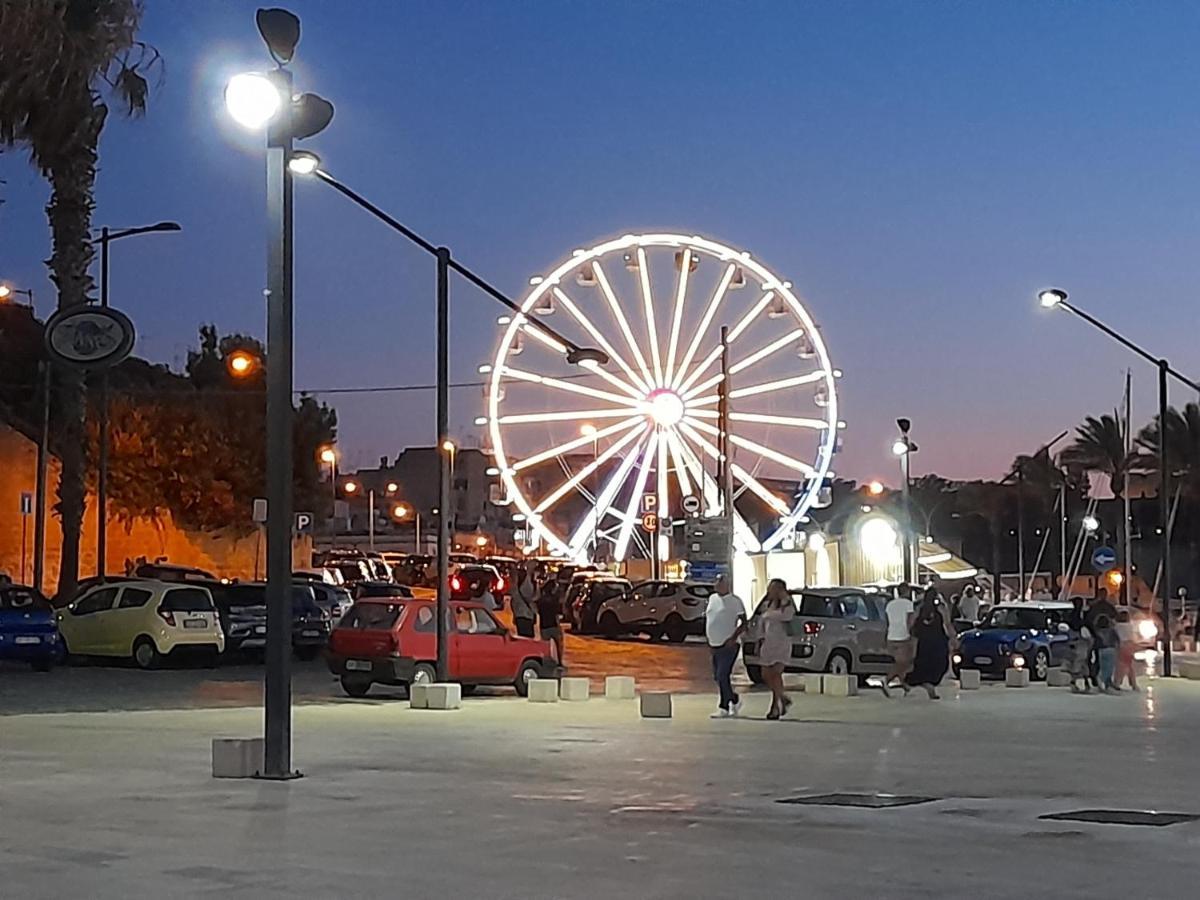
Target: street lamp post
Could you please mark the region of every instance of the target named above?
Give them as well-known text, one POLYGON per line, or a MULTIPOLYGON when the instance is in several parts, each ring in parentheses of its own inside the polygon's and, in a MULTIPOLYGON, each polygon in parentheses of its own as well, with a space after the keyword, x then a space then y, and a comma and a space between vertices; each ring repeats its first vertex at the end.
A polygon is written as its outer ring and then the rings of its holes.
MULTIPOLYGON (((436 345, 437 366, 436 415, 437 447, 443 447, 448 441, 448 364, 449 274, 452 270, 518 315, 524 316, 520 306, 472 270, 453 259, 448 248, 436 246, 339 181, 323 169, 318 156, 309 152, 299 152, 292 155, 291 171, 296 174, 312 175, 331 187, 427 253, 435 257, 437 262, 436 297, 437 340, 436 345)), ((437 670, 439 679, 444 679, 447 673, 448 636, 447 625, 449 594, 448 580, 450 537, 450 454, 442 450, 439 454, 439 490, 437 607, 437 670)), ((608 362, 608 355, 597 349, 578 346, 544 323, 529 323, 525 325, 551 337, 563 347, 568 363, 594 369, 608 362)))
POLYGON ((1172 376, 1196 392, 1200 393, 1200 384, 1172 368, 1166 359, 1155 356, 1091 315, 1068 301, 1068 293, 1062 289, 1050 288, 1039 292, 1038 299, 1041 306, 1048 309, 1060 308, 1069 311, 1098 329, 1156 367, 1158 372, 1158 414, 1159 432, 1158 465, 1160 477, 1159 493, 1163 540, 1162 547, 1161 611, 1164 640, 1163 675, 1169 677, 1172 673, 1172 653, 1170 627, 1171 554, 1170 547, 1171 534, 1169 489, 1171 477, 1167 460, 1166 419, 1168 404, 1168 376, 1172 376))
POLYGON ((326 447, 320 451, 320 461, 329 465, 329 473, 331 504, 331 511, 329 523, 331 547, 336 545, 337 534, 336 521, 337 489, 337 452, 331 447, 326 447))
POLYGON ((255 23, 277 67, 269 73, 245 73, 234 76, 226 85, 225 98, 230 117, 245 127, 266 132, 268 238, 267 243, 267 410, 266 471, 268 510, 267 531, 267 639, 264 696, 264 753, 262 778, 285 779, 298 776, 291 767, 291 587, 293 508, 292 403, 293 371, 293 221, 291 159, 294 141, 315 135, 327 126, 333 115, 333 105, 313 94, 294 95, 292 73, 287 69, 300 38, 300 19, 284 9, 258 9, 255 23))
POLYGON ((600 479, 598 469, 598 430, 593 423, 585 423, 580 428, 581 436, 590 436, 592 440, 593 456, 592 488, 593 494, 593 516, 592 563, 596 563, 599 554, 600 534, 600 514, 599 505, 597 501, 599 490, 600 479))
POLYGON ((15 295, 24 295, 28 297, 29 302, 29 306, 32 310, 34 306, 34 294, 32 289, 18 289, 6 284, 0 284, 0 302, 7 302, 9 298, 15 295))
MULTIPOLYGON (((107 530, 107 485, 110 436, 108 374, 106 369, 100 375, 99 422, 99 440, 97 464, 97 575, 103 577, 106 572, 107 530)), ((112 231, 107 227, 102 227, 100 236, 91 242, 100 246, 100 306, 109 307, 109 245, 115 240, 144 234, 181 231, 181 227, 177 222, 164 221, 149 225, 112 231)))
POLYGON ((900 435, 893 444, 892 451, 900 460, 902 479, 902 501, 904 525, 903 546, 904 544, 903 575, 905 583, 912 583, 915 573, 914 564, 913 518, 911 508, 910 485, 910 456, 919 449, 909 436, 911 421, 906 418, 897 418, 900 435))

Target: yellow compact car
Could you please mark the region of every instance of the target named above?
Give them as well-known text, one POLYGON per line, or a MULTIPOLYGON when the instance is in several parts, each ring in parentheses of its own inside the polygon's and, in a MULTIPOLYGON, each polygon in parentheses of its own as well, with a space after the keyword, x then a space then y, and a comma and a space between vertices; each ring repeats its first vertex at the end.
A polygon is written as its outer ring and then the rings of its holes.
POLYGON ((210 591, 202 585, 150 580, 130 580, 96 584, 59 612, 59 627, 68 655, 129 658, 141 669, 155 668, 166 656, 195 653, 211 664, 215 664, 224 648, 225 640, 210 591))

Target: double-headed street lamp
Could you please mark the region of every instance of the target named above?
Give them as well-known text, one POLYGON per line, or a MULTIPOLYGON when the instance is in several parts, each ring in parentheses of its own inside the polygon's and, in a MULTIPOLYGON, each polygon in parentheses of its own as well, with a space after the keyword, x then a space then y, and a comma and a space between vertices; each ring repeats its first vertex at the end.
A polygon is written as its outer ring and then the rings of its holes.
POLYGON ((919 449, 909 436, 911 421, 906 418, 897 418, 897 423, 900 433, 892 446, 892 452, 900 461, 902 480, 902 499, 904 526, 903 531, 903 576, 905 583, 912 583, 914 576, 914 564, 913 518, 911 510, 910 487, 910 456, 919 449))
MULTIPOLYGON (((107 529, 107 482, 109 463, 110 427, 109 416, 108 370, 104 370, 100 377, 99 424, 99 442, 97 464, 97 575, 103 577, 106 573, 107 529)), ((154 224, 115 230, 103 226, 100 235, 91 242, 100 247, 100 306, 109 307, 109 246, 113 241, 145 234, 181 231, 181 225, 172 221, 163 221, 154 224)))
MULTIPOLYGON (((374 488, 369 488, 367 492, 368 498, 368 522, 369 550, 375 551, 375 504, 376 492, 374 488)), ((348 495, 352 495, 358 492, 359 486, 357 482, 350 480, 343 485, 344 492, 348 495)), ((398 491, 399 487, 396 482, 388 482, 385 493, 389 498, 398 491)))
POLYGON ((1091 315, 1068 301, 1068 292, 1057 288, 1048 288, 1038 293, 1038 301, 1043 308, 1067 310, 1100 330, 1158 368, 1158 416, 1159 438, 1158 454, 1160 509, 1163 539, 1162 552, 1161 609, 1164 640, 1163 675, 1172 675, 1172 652, 1170 634, 1170 594, 1171 572, 1170 534, 1171 530, 1169 488, 1171 476, 1168 466, 1166 424, 1168 405, 1168 376, 1173 377, 1200 394, 1200 384, 1171 367, 1166 359, 1155 356, 1091 315))
POLYGON ((32 309, 34 305, 34 294, 32 289, 20 289, 14 288, 7 284, 0 284, 0 302, 7 303, 14 295, 25 295, 29 301, 29 307, 32 309))

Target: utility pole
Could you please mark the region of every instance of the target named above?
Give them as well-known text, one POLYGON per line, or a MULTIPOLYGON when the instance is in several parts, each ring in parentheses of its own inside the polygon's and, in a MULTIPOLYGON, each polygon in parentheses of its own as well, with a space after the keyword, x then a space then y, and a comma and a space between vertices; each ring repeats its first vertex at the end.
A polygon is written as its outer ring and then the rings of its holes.
POLYGON ((436 667, 438 681, 448 680, 449 594, 449 573, 448 556, 450 544, 451 493, 450 452, 445 446, 450 439, 448 431, 448 337, 450 249, 440 246, 436 250, 437 268, 436 297, 437 306, 436 373, 437 388, 436 393, 437 443, 439 482, 438 488, 439 506, 437 541, 437 580, 436 667))
MULTIPOLYGON (((97 551, 96 574, 102 578, 106 573, 107 533, 107 485, 109 446, 109 422, 108 371, 100 372, 98 472, 97 477, 97 551)), ((101 294, 100 298, 101 308, 109 307, 109 230, 106 226, 101 229, 101 294)))
POLYGON ((1162 632, 1164 636, 1163 675, 1169 678, 1172 674, 1171 602, 1170 499, 1170 485, 1171 479, 1167 451, 1168 376, 1171 368, 1165 359, 1159 359, 1158 364, 1158 466, 1160 474, 1160 514, 1162 525, 1162 577, 1161 588, 1162 632))
POLYGON ((35 508, 33 578, 33 586, 38 592, 42 590, 45 572, 45 553, 47 474, 49 450, 50 412, 52 373, 52 365, 49 359, 45 359, 39 366, 42 377, 43 392, 41 429, 37 447, 35 493, 35 508))

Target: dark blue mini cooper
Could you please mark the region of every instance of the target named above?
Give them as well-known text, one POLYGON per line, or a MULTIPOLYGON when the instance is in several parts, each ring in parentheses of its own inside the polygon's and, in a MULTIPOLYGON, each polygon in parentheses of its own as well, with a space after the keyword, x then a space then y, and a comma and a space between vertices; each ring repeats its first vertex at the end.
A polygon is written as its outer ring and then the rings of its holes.
POLYGON ((1066 620, 1072 609, 1069 603, 1036 601, 1004 604, 992 608, 978 626, 961 634, 959 648, 952 661, 956 675, 962 669, 978 669, 984 677, 1003 678, 1007 668, 1029 668, 1031 681, 1045 680, 1049 668, 1060 665, 1066 652, 1068 637, 1066 620))

